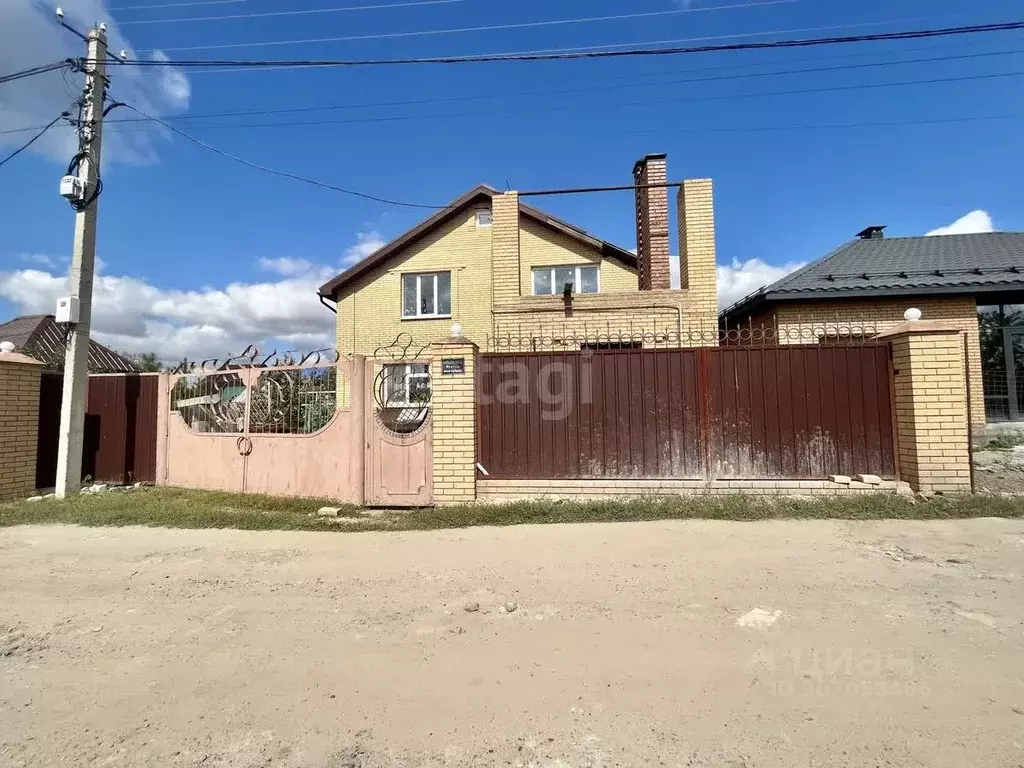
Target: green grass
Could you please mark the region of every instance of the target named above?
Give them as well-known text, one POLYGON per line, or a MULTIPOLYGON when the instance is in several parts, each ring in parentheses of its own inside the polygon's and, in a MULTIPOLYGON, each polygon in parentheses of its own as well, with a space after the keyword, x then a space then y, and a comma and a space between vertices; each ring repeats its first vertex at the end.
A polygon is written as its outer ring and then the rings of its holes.
POLYGON ((297 499, 168 488, 144 488, 139 490, 80 496, 72 499, 0 504, 0 526, 28 524, 76 524, 88 526, 138 525, 179 528, 229 528, 247 530, 312 530, 317 531, 430 530, 472 526, 687 519, 754 521, 777 519, 951 519, 977 517, 1024 517, 1024 499, 978 496, 942 497, 918 503, 891 494, 814 500, 744 496, 580 502, 537 501, 495 505, 482 504, 406 511, 384 511, 371 514, 359 507, 342 505, 341 516, 356 519, 346 524, 333 523, 315 516, 320 506, 339 506, 328 500, 297 499))

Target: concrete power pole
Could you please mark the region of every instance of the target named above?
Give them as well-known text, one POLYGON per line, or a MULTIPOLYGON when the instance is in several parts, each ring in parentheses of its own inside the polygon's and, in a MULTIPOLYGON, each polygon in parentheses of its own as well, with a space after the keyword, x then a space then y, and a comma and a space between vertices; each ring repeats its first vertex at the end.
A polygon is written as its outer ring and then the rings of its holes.
POLYGON ((76 213, 73 254, 70 273, 70 296, 78 303, 78 321, 72 327, 67 347, 64 371, 55 496, 63 498, 80 490, 87 386, 98 201, 97 187, 99 180, 104 99, 107 87, 106 74, 107 46, 105 29, 99 25, 89 30, 87 37, 88 53, 85 65, 85 85, 83 95, 83 119, 80 128, 81 144, 78 177, 82 184, 82 201, 90 203, 78 208, 76 213))

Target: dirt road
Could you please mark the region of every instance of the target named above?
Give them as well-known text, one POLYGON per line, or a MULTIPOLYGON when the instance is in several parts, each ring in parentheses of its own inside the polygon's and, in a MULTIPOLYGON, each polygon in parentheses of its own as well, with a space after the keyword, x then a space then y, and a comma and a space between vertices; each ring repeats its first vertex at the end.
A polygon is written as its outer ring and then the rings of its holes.
POLYGON ((1022 766, 1024 754, 1024 521, 986 519, 955 522, 694 522, 545 526, 397 534, 337 534, 25 527, 0 530, 0 765, 9 766, 561 766, 1022 766))

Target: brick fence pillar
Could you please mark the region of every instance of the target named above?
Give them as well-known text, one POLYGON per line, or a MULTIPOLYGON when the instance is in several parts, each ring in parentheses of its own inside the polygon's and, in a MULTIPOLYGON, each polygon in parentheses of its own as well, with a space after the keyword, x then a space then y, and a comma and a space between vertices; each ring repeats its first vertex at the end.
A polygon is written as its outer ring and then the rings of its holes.
POLYGON ((477 345, 463 337, 453 337, 434 343, 431 348, 432 357, 431 370, 433 439, 433 487, 434 503, 440 506, 474 502, 476 498, 476 395, 475 380, 477 345))
POLYGON ((897 444, 902 478, 917 492, 971 492, 971 464, 967 382, 963 331, 953 323, 942 321, 918 321, 902 323, 877 336, 891 341, 893 357, 897 444))
POLYGON ((21 353, 0 351, 0 501, 32 495, 36 487, 36 459, 39 413, 40 381, 43 365, 38 361, 21 353))

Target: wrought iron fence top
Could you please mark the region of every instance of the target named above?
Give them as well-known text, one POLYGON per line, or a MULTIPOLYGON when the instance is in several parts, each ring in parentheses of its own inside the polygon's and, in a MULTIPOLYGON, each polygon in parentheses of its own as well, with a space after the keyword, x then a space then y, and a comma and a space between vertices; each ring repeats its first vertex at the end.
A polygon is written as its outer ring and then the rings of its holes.
POLYGON ((875 338, 884 328, 885 324, 872 320, 852 321, 785 323, 712 328, 692 327, 657 330, 593 330, 582 328, 547 329, 537 332, 519 330, 487 335, 486 346, 487 351, 575 351, 584 350, 731 346, 818 345, 858 345, 878 343, 875 338))
POLYGON ((262 369, 279 367, 302 368, 313 368, 333 365, 352 355, 344 355, 334 348, 324 348, 303 352, 296 350, 262 352, 254 345, 249 345, 241 353, 224 358, 210 358, 199 361, 182 360, 178 365, 170 369, 171 374, 204 374, 246 369, 262 369))

